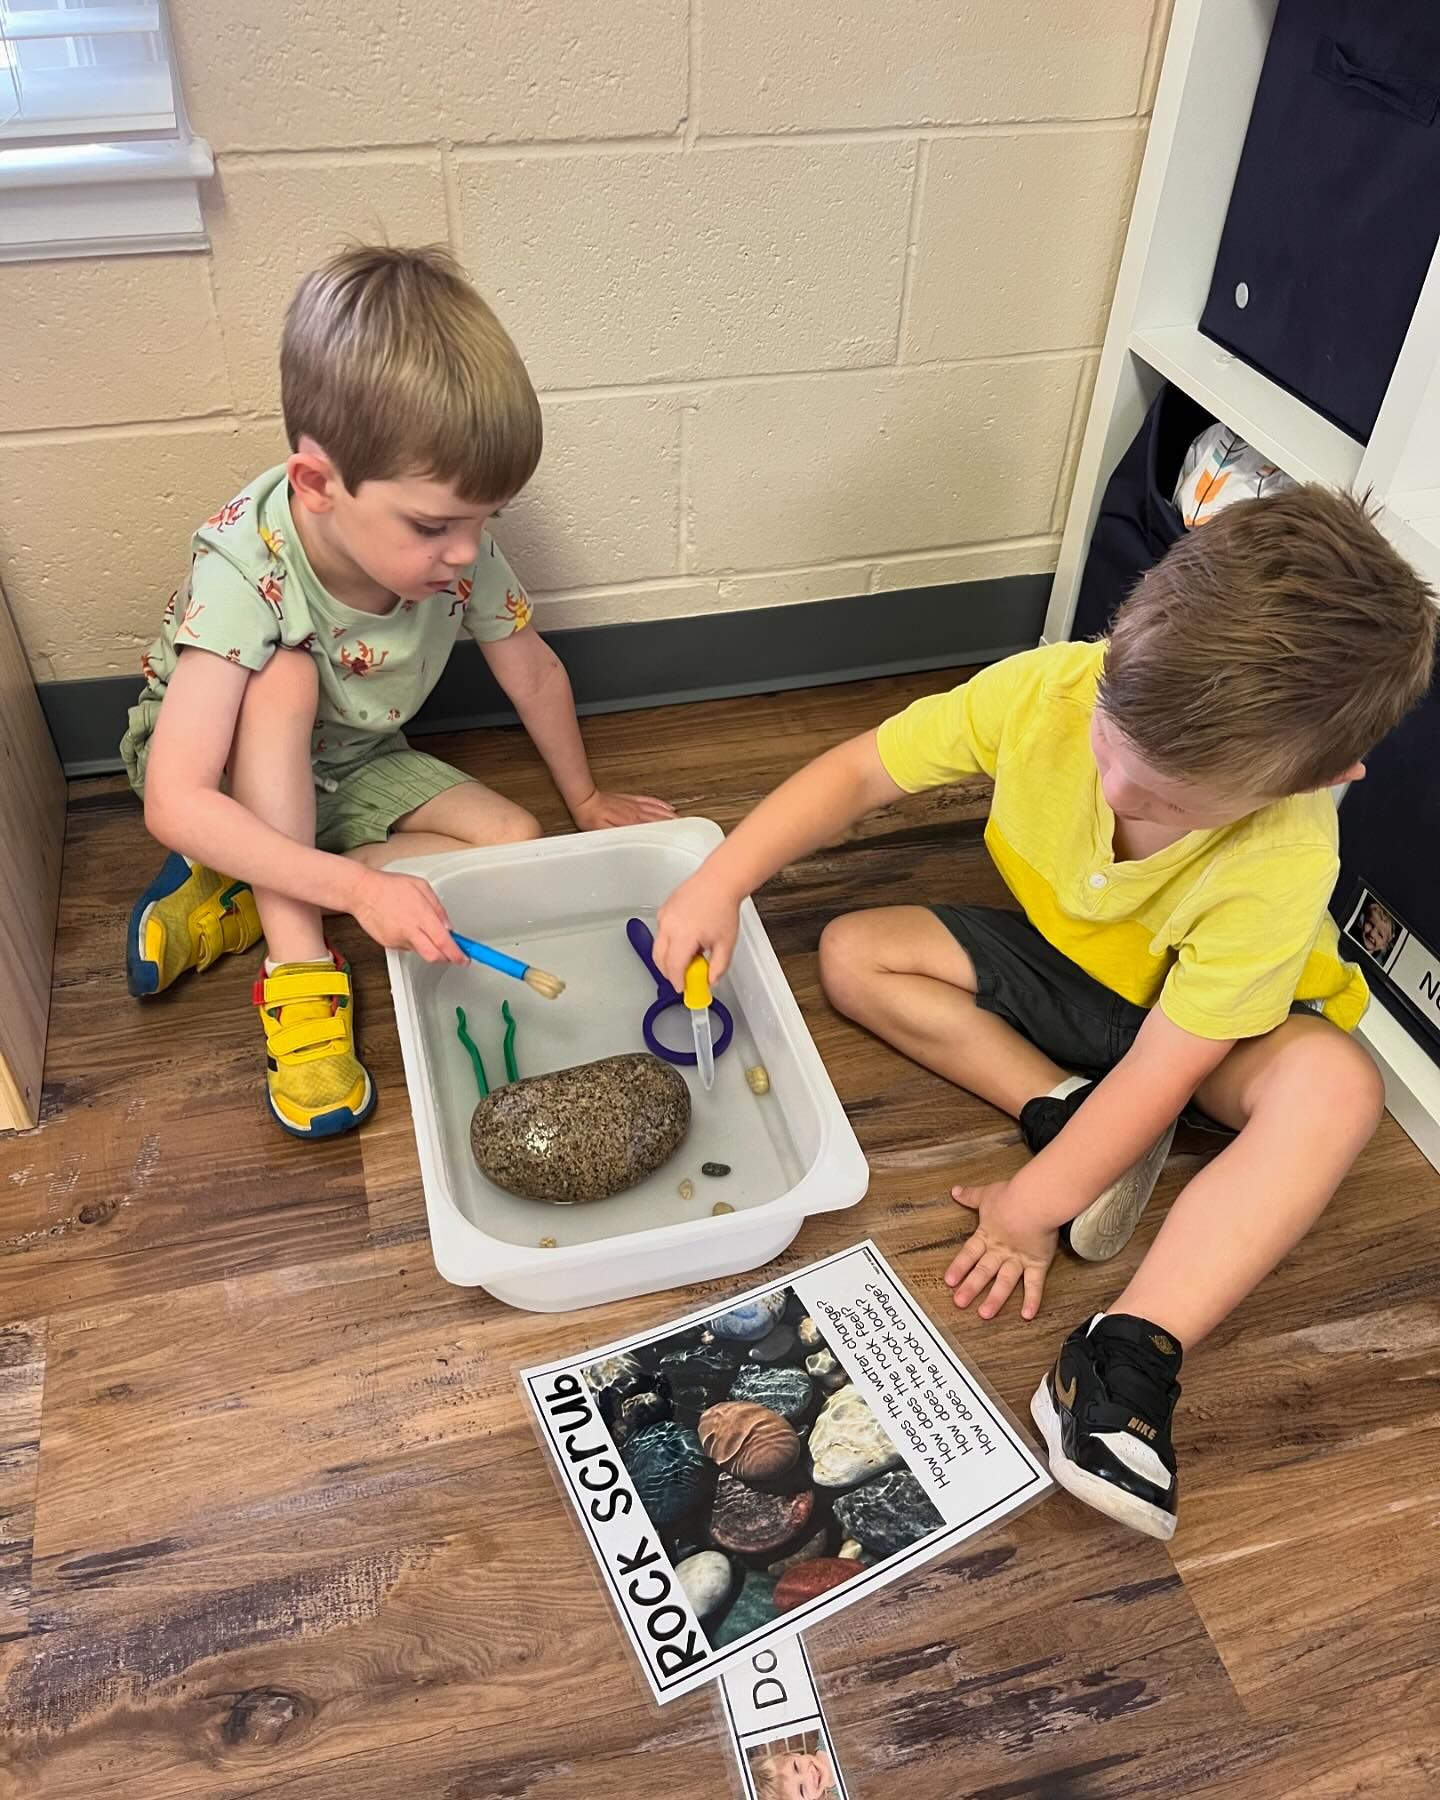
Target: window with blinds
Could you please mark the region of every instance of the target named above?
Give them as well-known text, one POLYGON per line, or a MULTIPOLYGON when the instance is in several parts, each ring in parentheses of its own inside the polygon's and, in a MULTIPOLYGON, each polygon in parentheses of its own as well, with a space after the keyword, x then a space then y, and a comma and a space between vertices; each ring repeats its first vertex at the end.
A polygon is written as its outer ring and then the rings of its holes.
POLYGON ((0 146, 7 142, 55 142, 169 135, 177 130, 177 112, 170 58, 158 3, 134 5, 87 4, 87 0, 25 0, 23 6, 0 0, 0 146))
POLYGON ((107 5, 104 0, 0 0, 0 260, 203 247, 205 239, 196 183, 214 171, 208 147, 188 132, 163 0, 107 5))

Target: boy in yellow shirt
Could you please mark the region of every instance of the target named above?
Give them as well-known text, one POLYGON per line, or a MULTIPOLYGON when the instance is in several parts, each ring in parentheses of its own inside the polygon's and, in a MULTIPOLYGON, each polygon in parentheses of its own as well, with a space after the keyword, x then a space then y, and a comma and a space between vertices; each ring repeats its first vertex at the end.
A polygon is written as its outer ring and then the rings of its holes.
POLYGON ((430 961, 463 962, 442 906, 426 881, 387 868, 397 859, 538 837, 541 827, 522 807, 407 743, 402 730, 435 686, 461 633, 472 638, 526 728, 576 823, 584 830, 671 816, 661 801, 600 791, 590 770, 565 669, 534 628, 525 592, 489 533, 490 520, 528 483, 541 455, 541 410, 522 359, 497 319, 444 251, 357 246, 305 278, 288 308, 281 345, 282 404, 291 455, 221 507, 193 536, 189 573, 141 661, 145 684, 120 749, 152 835, 173 853, 134 904, 127 936, 127 983, 141 999, 265 937, 268 956, 253 989, 266 1044, 266 1099, 275 1122, 296 1137, 326 1137, 360 1125, 374 1106, 373 1082, 356 1054, 351 973, 325 941, 323 914, 348 911, 379 945, 411 950, 430 961))
POLYGON ((945 1273, 957 1303, 992 1318, 1019 1286, 1024 1318, 1034 1318, 1062 1230, 1075 1254, 1102 1261, 1123 1249, 1149 1199, 1182 1113, 1231 1137, 1175 1202, 1152 1247, 1111 1309, 1074 1330, 1031 1402, 1057 1481, 1098 1509, 1161 1539, 1175 1531, 1178 1483, 1170 1433, 1181 1359, 1241 1301, 1311 1227, 1373 1131, 1384 1103, 1378 1070, 1351 1036, 1369 998, 1358 970, 1342 960, 1327 904, 1339 867, 1334 786, 1363 777, 1362 759, 1427 691, 1436 639, 1433 597, 1354 499, 1314 488, 1234 505, 1177 544, 1119 612, 1108 642, 1053 645, 1009 659, 830 751, 771 794, 661 910, 656 959, 673 981, 697 951, 722 975, 736 940, 738 902, 785 865, 900 797, 983 772, 995 782, 985 841, 1021 912, 962 906, 880 908, 835 919, 820 939, 821 979, 834 1006, 912 1058, 1019 1118, 1034 1159, 1010 1181, 952 1191, 979 1222, 945 1273))

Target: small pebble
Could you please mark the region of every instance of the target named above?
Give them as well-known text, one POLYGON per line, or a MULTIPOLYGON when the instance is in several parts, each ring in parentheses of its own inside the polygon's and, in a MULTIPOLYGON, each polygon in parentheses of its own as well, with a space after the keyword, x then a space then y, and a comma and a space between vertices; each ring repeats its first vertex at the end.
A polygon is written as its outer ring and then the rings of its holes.
POLYGON ((846 1538, 841 1544, 837 1554, 839 1559, 849 1561, 858 1561, 863 1558, 864 1552, 862 1544, 858 1540, 846 1538))
POLYGON ((756 1065, 746 1070, 746 1080, 752 1092, 759 1097, 768 1093, 770 1088, 770 1079, 767 1071, 763 1065, 756 1065))
POLYGON ((544 1248, 553 1248, 558 1247, 557 1240, 552 1236, 544 1236, 539 1241, 539 1247, 544 1248))
POLYGON ((747 1356, 750 1361, 768 1364, 782 1361, 795 1347, 795 1333, 791 1327, 782 1324, 760 1341, 749 1348, 747 1356))
POLYGON ((712 1207, 712 1216, 719 1216, 733 1213, 735 1209, 732 1204, 722 1201, 717 1201, 712 1207))
POLYGON ((716 1162, 707 1162, 702 1164, 701 1173, 707 1177, 718 1178, 728 1176, 731 1172, 731 1165, 716 1162))
POLYGON ((848 1383, 849 1378, 844 1368, 827 1348, 805 1358, 806 1369, 811 1376, 825 1391, 833 1393, 848 1383))
POLYGON ((694 1183, 687 1178, 680 1182, 678 1190, 679 1196, 682 1200, 691 1200, 694 1195, 694 1183))

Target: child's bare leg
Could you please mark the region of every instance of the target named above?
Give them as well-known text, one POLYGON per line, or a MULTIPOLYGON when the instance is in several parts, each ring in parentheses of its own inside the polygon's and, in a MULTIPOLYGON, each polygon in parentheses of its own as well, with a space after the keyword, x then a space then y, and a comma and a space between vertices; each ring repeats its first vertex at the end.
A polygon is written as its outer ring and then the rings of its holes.
POLYGON ((449 787, 398 821, 394 835, 438 834, 467 846, 484 846, 529 841, 544 836, 541 825, 529 812, 474 780, 466 780, 449 787))
MULTIPOLYGON (((310 745, 318 692, 317 673, 309 653, 282 649, 246 684, 229 765, 231 791, 235 799, 257 817, 294 840, 307 845, 314 844, 316 809, 310 745)), ((253 890, 271 961, 278 962, 323 960, 328 956, 320 910, 257 885, 253 890)))
POLYGON ((396 830, 384 841, 368 843, 345 852, 349 859, 375 869, 383 869, 401 860, 450 853, 470 847, 460 840, 439 834, 396 830))
POLYGON ((820 941, 820 974, 827 997, 837 1009, 915 1061, 1016 1117, 1029 1101, 1054 1089, 1067 1074, 1000 1018, 978 1007, 975 995, 976 978, 971 958, 937 916, 922 907, 895 907, 845 915, 828 925, 820 941))
POLYGON ((364 845, 349 853, 353 858, 373 868, 383 868, 404 858, 426 856, 470 848, 534 840, 543 835, 542 827, 530 813, 477 782, 468 780, 452 786, 403 817, 385 842, 364 845))
POLYGON ((1240 1132, 1225 1150, 1196 1175, 1176 1200, 1149 1253, 1110 1311, 1160 1323, 1189 1351, 1235 1308, 1310 1229, 1370 1138, 1384 1109, 1383 1085, 1376 1067, 1361 1046, 1319 1017, 1296 1015, 1268 1036, 1240 1044, 1197 1092, 1197 1101, 1210 1115, 1240 1132))

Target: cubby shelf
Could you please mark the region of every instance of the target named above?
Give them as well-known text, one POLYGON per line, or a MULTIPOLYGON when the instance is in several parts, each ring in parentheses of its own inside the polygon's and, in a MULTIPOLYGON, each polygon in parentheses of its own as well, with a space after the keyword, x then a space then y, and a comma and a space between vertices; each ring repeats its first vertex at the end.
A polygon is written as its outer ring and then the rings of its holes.
MULTIPOLYGON (((1104 487, 1163 381, 1179 387, 1297 479, 1369 491, 1379 504, 1381 523, 1404 554, 1440 589, 1440 253, 1430 271, 1368 445, 1361 445, 1293 395, 1204 336, 1198 329, 1276 7, 1276 0, 1177 0, 1064 532, 1045 628, 1047 642, 1069 637, 1084 563, 1104 487)), ((1390 1111, 1433 1164, 1440 1168, 1440 1069, 1377 1000, 1361 1031, 1384 1071, 1390 1111)))
POLYGON ((1297 480, 1323 482, 1336 487, 1352 487, 1358 476, 1364 447, 1291 394, 1192 327, 1183 325, 1132 331, 1129 341, 1131 352, 1169 382, 1184 389, 1205 408, 1297 480))

